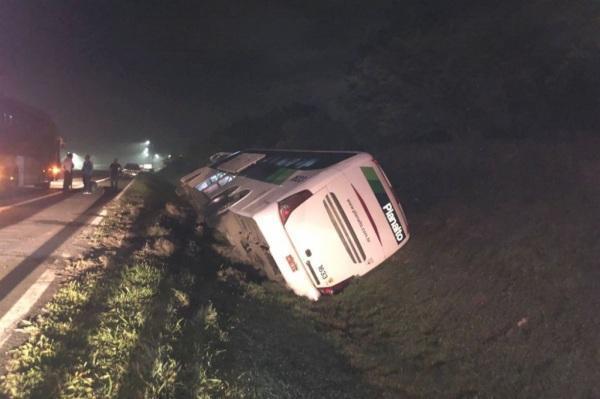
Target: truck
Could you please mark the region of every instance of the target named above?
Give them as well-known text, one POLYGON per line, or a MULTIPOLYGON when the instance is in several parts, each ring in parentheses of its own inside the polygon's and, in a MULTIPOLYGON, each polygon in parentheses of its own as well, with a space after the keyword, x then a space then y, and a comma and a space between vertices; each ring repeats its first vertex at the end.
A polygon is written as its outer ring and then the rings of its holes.
POLYGON ((59 164, 61 139, 51 118, 42 111, 16 100, 2 96, 0 100, 0 193, 24 187, 49 187, 51 181, 57 179, 61 172, 59 164))

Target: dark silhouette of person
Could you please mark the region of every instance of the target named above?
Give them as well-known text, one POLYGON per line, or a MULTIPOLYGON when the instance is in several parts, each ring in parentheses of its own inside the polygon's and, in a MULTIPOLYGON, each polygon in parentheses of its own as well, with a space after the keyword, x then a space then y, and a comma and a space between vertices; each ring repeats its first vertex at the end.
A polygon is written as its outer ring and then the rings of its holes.
POLYGON ((92 192, 91 181, 92 183, 93 164, 90 158, 89 154, 85 156, 85 160, 83 164, 82 170, 83 180, 84 185, 83 192, 85 194, 91 194, 92 192))
POLYGON ((65 192, 69 191, 72 185, 72 178, 74 166, 73 160, 73 154, 69 152, 64 159, 62 163, 63 179, 63 191, 65 192))
POLYGON ((116 157, 113 162, 110 164, 109 169, 110 173, 111 189, 116 190, 118 190, 118 182, 122 168, 118 161, 116 157))

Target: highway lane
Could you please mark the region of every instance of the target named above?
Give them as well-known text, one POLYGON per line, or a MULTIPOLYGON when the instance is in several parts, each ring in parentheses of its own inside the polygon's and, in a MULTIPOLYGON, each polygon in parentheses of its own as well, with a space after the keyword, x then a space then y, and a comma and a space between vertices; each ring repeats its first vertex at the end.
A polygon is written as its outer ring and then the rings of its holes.
POLYGON ((0 208, 13 205, 13 204, 31 199, 38 198, 56 191, 51 189, 29 188, 24 188, 0 194, 0 208))
MULTIPOLYGON (((0 209, 0 346, 4 344, 2 336, 6 329, 15 327, 2 322, 25 293, 29 292, 44 273, 50 269, 59 269, 65 265, 64 260, 76 256, 86 250, 87 244, 81 233, 98 215, 104 205, 118 193, 104 189, 109 182, 103 181, 96 192, 90 195, 84 195, 79 189, 65 194, 59 190, 41 191, 38 196, 5 204, 0 209)), ((127 182, 122 180, 121 184, 122 188, 127 182)), ((38 302, 43 302, 48 298, 43 298, 38 302)))
MULTIPOLYGON (((48 189, 32 187, 27 187, 15 189, 13 190, 0 192, 0 211, 5 207, 21 202, 41 197, 55 192, 58 190, 62 189, 63 182, 62 178, 50 183, 50 188, 48 189)), ((108 179, 108 171, 95 171, 93 179, 98 182, 102 182, 108 179)), ((83 183, 79 173, 76 173, 73 182, 73 189, 79 189, 83 187, 83 183)))

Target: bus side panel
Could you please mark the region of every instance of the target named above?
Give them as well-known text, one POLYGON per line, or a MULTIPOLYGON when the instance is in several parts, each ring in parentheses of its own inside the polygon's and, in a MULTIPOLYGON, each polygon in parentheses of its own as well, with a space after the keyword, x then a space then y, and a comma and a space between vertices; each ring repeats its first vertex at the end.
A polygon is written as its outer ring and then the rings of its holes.
POLYGON ((27 156, 23 157, 19 156, 17 159, 19 170, 19 186, 45 186, 49 184, 50 178, 47 169, 50 165, 46 164, 45 160, 41 160, 36 158, 27 156))
POLYGON ((17 186, 18 171, 15 157, 8 155, 0 155, 0 192, 6 191, 17 186))

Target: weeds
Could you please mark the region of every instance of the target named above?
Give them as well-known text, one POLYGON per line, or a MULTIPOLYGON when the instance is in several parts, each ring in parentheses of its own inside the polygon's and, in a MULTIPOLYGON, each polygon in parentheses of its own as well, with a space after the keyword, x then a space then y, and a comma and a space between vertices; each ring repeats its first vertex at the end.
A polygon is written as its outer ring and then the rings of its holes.
MULTIPOLYGON (((81 341, 80 330, 86 327, 77 317, 90 305, 90 299, 99 297, 95 291, 98 284, 99 274, 95 272, 89 272, 79 280, 69 282, 57 293, 55 297, 46 307, 44 312, 37 317, 26 329, 30 334, 28 341, 13 351, 7 367, 9 371, 2 379, 2 387, 4 392, 11 397, 15 398, 34 397, 42 397, 44 392, 54 395, 58 394, 56 384, 61 375, 61 364, 68 364, 72 357, 64 354, 68 347, 81 341)), ((73 379, 79 379, 78 375, 73 379)))
POLYGON ((41 314, 22 327, 30 332, 29 341, 12 351, 11 358, 1 382, 1 392, 12 398, 230 398, 367 397, 373 392, 362 385, 337 351, 315 332, 313 323, 304 318, 290 315, 288 308, 267 301, 265 286, 250 282, 245 272, 228 266, 197 234, 193 226, 185 221, 186 213, 174 202, 161 182, 151 178, 139 180, 123 204, 111 210, 111 215, 96 232, 95 241, 107 250, 63 286, 41 314), (126 249, 113 247, 119 242, 120 236, 126 249))

